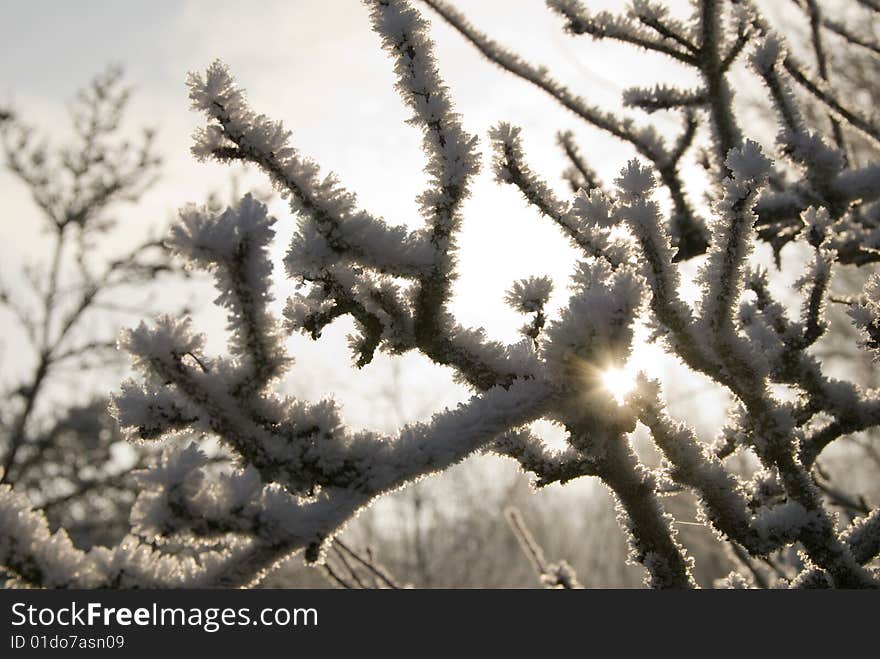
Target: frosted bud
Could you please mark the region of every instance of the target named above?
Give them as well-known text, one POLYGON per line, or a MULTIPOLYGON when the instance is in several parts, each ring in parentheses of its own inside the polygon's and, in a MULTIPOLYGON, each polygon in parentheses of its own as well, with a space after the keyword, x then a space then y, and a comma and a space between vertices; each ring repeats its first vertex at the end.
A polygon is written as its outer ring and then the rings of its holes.
POLYGON ((750 59, 752 65, 759 74, 766 74, 772 71, 780 57, 782 49, 778 37, 770 33, 765 39, 763 43, 756 47, 750 59))
POLYGON ((589 224, 594 224, 600 227, 612 227, 619 221, 614 212, 613 202, 597 187, 590 191, 580 190, 576 196, 572 208, 572 214, 589 224))
POLYGON ((765 156, 759 144, 750 140, 746 140, 742 147, 731 149, 728 153, 725 163, 738 181, 749 180, 762 181, 769 173, 773 162, 765 156))
POLYGON ((553 287, 552 281, 547 277, 531 277, 515 281, 505 296, 505 301, 518 311, 522 313, 533 313, 541 310, 548 300, 553 287))
POLYGON ((621 171, 621 176, 614 180, 620 192, 621 199, 626 202, 633 202, 642 199, 654 188, 655 182, 654 176, 650 168, 641 164, 637 159, 631 159, 621 171))

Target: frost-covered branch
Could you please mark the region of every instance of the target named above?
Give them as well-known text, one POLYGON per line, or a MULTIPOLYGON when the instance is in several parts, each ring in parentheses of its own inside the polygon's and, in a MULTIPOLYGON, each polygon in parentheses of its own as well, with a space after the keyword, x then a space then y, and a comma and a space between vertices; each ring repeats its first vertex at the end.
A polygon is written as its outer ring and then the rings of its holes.
POLYGON ((463 15, 443 0, 423 0, 426 4, 473 44, 485 57, 507 71, 533 84, 585 122, 631 145, 640 154, 654 164, 673 201, 675 212, 670 224, 682 260, 704 252, 706 248, 706 232, 703 220, 698 217, 687 198, 684 185, 681 179, 677 160, 673 158, 663 140, 653 127, 635 128, 631 119, 623 119, 590 104, 583 98, 552 77, 545 67, 540 67, 527 62, 518 55, 495 42, 470 24, 463 15))
MULTIPOLYGON (((880 550, 878 512, 830 480, 818 457, 839 438, 880 426, 880 392, 833 374, 818 349, 833 331, 828 299, 845 304, 862 349, 874 360, 880 355, 880 279, 869 276, 859 294, 837 299, 830 294, 841 265, 876 262, 880 249, 876 204, 880 180, 878 164, 854 167, 844 135, 873 128, 837 103, 818 3, 807 1, 820 84, 792 59, 785 42, 749 3, 700 0, 691 18, 678 20, 653 0, 634 0, 623 14, 592 14, 577 0, 551 0, 570 32, 637 46, 691 68, 699 81, 689 91, 658 83, 626 92, 626 102, 649 112, 673 111, 684 122, 668 146, 653 128, 600 109, 481 32, 445 1, 424 2, 496 64, 535 85, 582 120, 629 144, 636 153, 604 187, 570 133, 558 133, 572 195, 567 199, 533 169, 518 128, 502 122, 489 131, 496 181, 513 187, 536 213, 549 219, 579 250, 561 306, 552 296, 564 283, 533 272, 498 293, 522 319, 521 339, 508 346, 456 321, 451 303, 464 205, 480 163, 476 146, 443 81, 424 18, 406 0, 367 0, 371 24, 394 69, 398 93, 422 139, 428 187, 417 196, 422 223, 391 223, 360 208, 353 194, 296 149, 292 131, 252 109, 229 70, 219 61, 189 78, 191 100, 208 122, 195 136, 194 155, 224 162, 244 161, 257 165, 289 202, 296 228, 285 260, 286 274, 298 287, 277 314, 270 249, 277 221, 249 194, 225 210, 187 206, 165 244, 192 268, 212 273, 229 332, 226 347, 214 353, 188 317, 165 315, 122 332, 117 345, 129 354, 137 374, 113 396, 113 413, 130 440, 166 444, 155 465, 137 470, 138 493, 123 543, 82 552, 16 489, 0 488, 0 566, 31 586, 247 586, 257 582, 278 563, 299 551, 341 587, 397 587, 382 569, 335 539, 356 514, 377 499, 482 452, 511 459, 541 487, 594 476, 610 491, 633 561, 645 567, 645 584, 660 588, 695 588, 700 577, 686 534, 676 524, 706 525, 746 576, 733 571, 721 584, 733 587, 814 586, 877 588, 880 580, 871 564, 880 550), (382 351, 393 358, 412 350, 451 370, 470 393, 468 401, 392 434, 351 430, 333 397, 312 403, 284 394, 284 378, 299 375, 285 335, 300 331, 315 340, 342 315, 353 318, 352 354, 360 368, 382 351), (633 391, 610 391, 605 376, 633 365, 635 343, 644 327, 671 358, 729 398, 732 406, 714 442, 676 418, 664 383, 638 377, 633 391), (749 74, 767 89, 778 131, 774 149, 762 148, 734 104, 731 66, 749 48, 749 74), (804 244, 800 276, 773 283, 760 262, 759 239, 779 251, 792 240, 804 244), (707 230, 688 200, 685 155, 697 144, 709 183, 700 213, 710 219, 707 230), (830 139, 812 125, 797 87, 806 87, 835 117, 830 139), (565 447, 552 450, 530 424, 542 419, 565 431, 565 447), (682 520, 672 496, 687 490, 697 499, 698 522, 682 520), (216 461, 197 446, 203 436, 218 441, 230 461, 216 461), (662 460, 653 468, 641 441, 651 441, 662 460), (733 462, 739 457, 755 468, 746 473, 733 462), (685 278, 692 280, 698 294, 685 295, 685 278), (838 520, 839 509, 850 515, 847 529, 838 520), (669 193, 668 210, 656 193, 669 193)), ((507 519, 543 583, 568 589, 580 585, 567 563, 550 564, 515 510, 507 519)))
MULTIPOLYGON (((137 202, 156 180, 161 161, 156 152, 154 130, 145 127, 134 140, 123 134, 131 94, 118 67, 111 67, 81 90, 69 109, 71 127, 69 141, 57 146, 20 118, 24 113, 10 112, 0 122, 4 165, 30 195, 51 250, 45 262, 24 262, 18 273, 11 260, 0 284, 0 311, 10 319, 9 337, 20 331, 25 339, 15 349, 23 367, 18 372, 10 366, 0 409, 0 482, 11 484, 45 510, 52 526, 74 527, 88 517, 100 528, 96 533, 74 534, 75 543, 84 547, 99 542, 116 542, 119 522, 125 522, 135 492, 126 466, 117 464, 113 452, 123 440, 106 410, 106 394, 89 391, 88 377, 78 383, 77 404, 65 403, 65 374, 74 370, 91 374, 116 363, 115 334, 120 323, 142 314, 154 281, 170 274, 181 274, 164 245, 154 237, 121 243, 114 216, 129 204, 137 202), (114 295, 126 286, 132 293, 131 306, 113 304, 114 295)), ((142 450, 133 451, 134 464, 145 458, 142 450)), ((36 250, 19 250, 26 260, 36 250)), ((27 214, 18 221, 31 221, 27 214)))

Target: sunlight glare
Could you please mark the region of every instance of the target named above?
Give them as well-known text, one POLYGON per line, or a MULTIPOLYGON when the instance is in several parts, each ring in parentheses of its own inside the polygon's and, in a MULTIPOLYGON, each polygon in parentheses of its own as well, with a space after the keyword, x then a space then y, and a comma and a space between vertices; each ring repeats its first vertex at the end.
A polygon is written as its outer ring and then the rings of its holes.
POLYGON ((605 387, 612 395, 618 404, 623 404, 626 396, 635 386, 635 373, 628 369, 610 368, 602 373, 602 380, 605 387))

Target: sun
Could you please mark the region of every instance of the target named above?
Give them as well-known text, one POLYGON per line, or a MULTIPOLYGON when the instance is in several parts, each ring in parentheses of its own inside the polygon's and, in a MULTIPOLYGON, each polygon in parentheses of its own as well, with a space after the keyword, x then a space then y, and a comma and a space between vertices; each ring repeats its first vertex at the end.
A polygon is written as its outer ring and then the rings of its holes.
POLYGON ((604 387, 610 392, 618 404, 623 404, 628 393, 634 389, 636 383, 634 373, 627 369, 609 368, 603 372, 601 376, 604 387))

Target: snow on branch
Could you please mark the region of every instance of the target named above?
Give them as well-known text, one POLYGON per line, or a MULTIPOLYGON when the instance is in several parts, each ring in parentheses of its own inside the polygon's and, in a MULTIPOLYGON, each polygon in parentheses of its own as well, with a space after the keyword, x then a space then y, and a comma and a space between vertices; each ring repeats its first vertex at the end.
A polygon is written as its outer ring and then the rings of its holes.
POLYGON ((623 118, 594 106, 551 76, 547 68, 529 63, 517 54, 497 43, 469 23, 465 16, 443 0, 423 0, 426 4, 473 44, 485 57, 510 73, 536 86, 583 121, 631 145, 638 153, 652 162, 657 169, 672 198, 675 211, 670 221, 676 244, 683 260, 706 250, 706 231, 703 220, 693 210, 685 193, 679 170, 679 153, 668 148, 659 134, 652 126, 636 129, 631 118, 623 118))
POLYGON ((268 305, 273 299, 270 292, 271 270, 267 248, 274 235, 274 218, 269 217, 265 206, 246 194, 237 208, 228 210, 219 216, 211 217, 203 210, 188 208, 181 213, 180 223, 173 227, 169 244, 177 253, 189 259, 191 263, 214 272, 219 296, 214 302, 228 309, 229 328, 232 334, 228 350, 237 360, 250 362, 242 374, 243 380, 253 379, 256 387, 270 380, 282 370, 285 359, 285 350, 280 338, 276 321, 269 312, 268 305))
MULTIPOLYGON (((190 267, 212 273, 229 332, 226 349, 214 355, 190 318, 165 315, 122 332, 118 341, 138 372, 113 397, 113 413, 132 441, 164 441, 166 449, 154 466, 137 473, 140 490, 132 511, 130 534, 116 547, 80 552, 61 529, 56 534, 20 491, 0 486, 0 565, 33 586, 248 586, 297 551, 317 563, 345 525, 376 499, 482 452, 503 456, 534 476, 537 487, 595 476, 611 491, 632 560, 645 568, 645 584, 660 588, 696 587, 695 565, 664 496, 688 489, 696 496, 700 519, 753 575, 730 574, 725 585, 877 587, 878 513, 863 502, 846 529, 833 508, 851 497, 834 494, 816 460, 839 438, 880 425, 880 393, 831 376, 812 348, 829 332, 829 290, 838 266, 878 261, 880 232, 864 206, 878 200, 878 164, 852 168, 846 140, 830 141, 816 128, 790 83, 813 85, 786 54, 786 45, 747 2, 696 1, 692 17, 679 21, 653 0, 634 0, 623 15, 592 14, 577 0, 551 0, 570 32, 619 41, 668 56, 699 74, 697 89, 683 91, 664 84, 626 93, 631 106, 680 113, 684 125, 671 147, 651 128, 597 107, 479 31, 446 1, 423 1, 489 59, 539 88, 581 120, 628 143, 635 152, 609 187, 602 185, 567 131, 558 132, 573 195, 561 198, 526 155, 520 129, 501 121, 489 133, 497 181, 518 191, 530 207, 556 225, 581 251, 560 310, 550 312, 550 293, 563 284, 539 275, 513 281, 503 299, 526 320, 520 341, 507 346, 457 322, 450 310, 463 205, 479 166, 476 139, 467 132, 440 73, 424 17, 406 0, 367 0, 371 24, 394 69, 398 92, 422 138, 429 187, 418 195, 423 224, 410 231, 359 208, 355 196, 296 149, 291 130, 250 108, 243 91, 220 61, 189 77, 190 99, 208 122, 195 136, 195 157, 254 163, 289 201, 297 226, 285 259, 286 275, 299 286, 279 316, 272 306, 274 217, 249 194, 224 212, 188 206, 166 242, 190 267), (296 366, 285 345, 286 333, 303 332, 315 340, 341 315, 355 320, 351 346, 356 366, 368 365, 378 350, 396 356, 412 350, 451 370, 470 391, 469 401, 391 434, 351 430, 332 396, 313 404, 281 393, 283 376, 296 377, 296 366), (730 395, 732 409, 714 443, 672 417, 659 383, 640 375, 632 392, 612 392, 606 374, 629 368, 641 325, 683 366, 730 395), (767 88, 779 124, 776 151, 760 147, 734 106, 729 68, 751 42, 750 75, 767 88), (809 258, 785 305, 756 261, 756 243, 763 238, 777 250, 795 239, 804 242, 809 258), (679 165, 697 140, 706 145, 704 163, 711 182, 705 209, 709 230, 691 207, 679 165), (554 451, 528 426, 541 419, 565 430, 566 447, 554 451), (234 458, 226 470, 215 469, 198 443, 211 436, 234 458), (649 468, 631 440, 639 427, 663 457, 658 468, 649 468), (747 451, 758 468, 749 478, 738 473, 727 458, 747 451), (795 571, 779 568, 780 557, 798 550, 803 558, 795 571), (693 303, 683 296, 684 273, 697 271, 693 303), (753 559, 777 568, 773 580, 753 566, 753 559), (661 189, 672 199, 668 213, 657 198, 661 189), (681 261, 700 256, 700 264, 687 272, 681 261)), ((880 281, 874 274, 858 296, 843 300, 865 351, 880 355, 880 281)), ((543 583, 569 589, 580 585, 567 563, 549 563, 518 512, 509 513, 510 524, 543 583)), ((825 75, 818 95, 844 128, 866 129, 832 102, 825 75)))

